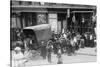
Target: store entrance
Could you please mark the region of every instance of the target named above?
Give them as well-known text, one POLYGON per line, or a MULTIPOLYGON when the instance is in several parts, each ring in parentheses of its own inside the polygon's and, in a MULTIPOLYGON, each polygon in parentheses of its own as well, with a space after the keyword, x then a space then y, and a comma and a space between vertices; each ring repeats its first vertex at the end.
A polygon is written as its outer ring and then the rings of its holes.
POLYGON ((61 32, 63 31, 61 30, 66 28, 66 21, 67 23, 66 18, 66 13, 59 13, 57 14, 58 18, 58 31, 61 32))
POLYGON ((79 32, 81 34, 87 32, 93 32, 93 27, 92 20, 91 16, 92 18, 92 13, 87 13, 89 12, 85 13, 79 13, 81 12, 77 13, 78 12, 74 13, 71 13, 70 18, 68 18, 68 24, 67 22, 68 26, 67 24, 69 30, 72 31, 79 32))
POLYGON ((23 27, 33 26, 37 24, 36 17, 36 13, 32 12, 28 13, 30 12, 22 12, 22 16, 21 16, 23 24, 23 27))
POLYGON ((86 32, 90 32, 93 33, 93 27, 92 20, 91 16, 92 18, 92 13, 87 13, 89 12, 85 13, 76 13, 76 17, 78 29, 77 31, 81 33, 81 34, 86 32))

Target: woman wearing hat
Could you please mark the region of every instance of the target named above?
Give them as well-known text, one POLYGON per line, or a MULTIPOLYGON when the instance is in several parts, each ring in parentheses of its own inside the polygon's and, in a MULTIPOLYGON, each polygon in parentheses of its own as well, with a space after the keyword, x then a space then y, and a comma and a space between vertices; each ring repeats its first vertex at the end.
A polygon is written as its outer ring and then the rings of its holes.
POLYGON ((24 55, 21 51, 21 48, 20 47, 16 47, 14 50, 14 52, 12 54, 12 67, 23 67, 24 65, 23 64, 26 60, 25 61, 24 55))

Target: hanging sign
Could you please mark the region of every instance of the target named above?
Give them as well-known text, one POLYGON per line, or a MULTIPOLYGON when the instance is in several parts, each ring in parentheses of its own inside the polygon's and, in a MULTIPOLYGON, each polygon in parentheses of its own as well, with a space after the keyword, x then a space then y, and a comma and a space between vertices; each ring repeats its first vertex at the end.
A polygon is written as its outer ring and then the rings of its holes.
POLYGON ((92 16, 92 21, 95 22, 96 20, 96 16, 92 16))
POLYGON ((70 15, 70 9, 67 9, 67 16, 69 19, 70 15))
POLYGON ((45 5, 45 3, 44 2, 40 2, 40 5, 45 5))
POLYGON ((85 21, 84 17, 83 19, 82 17, 82 23, 86 22, 85 21))
POLYGON ((76 22, 75 15, 73 15, 72 20, 74 23, 76 22))

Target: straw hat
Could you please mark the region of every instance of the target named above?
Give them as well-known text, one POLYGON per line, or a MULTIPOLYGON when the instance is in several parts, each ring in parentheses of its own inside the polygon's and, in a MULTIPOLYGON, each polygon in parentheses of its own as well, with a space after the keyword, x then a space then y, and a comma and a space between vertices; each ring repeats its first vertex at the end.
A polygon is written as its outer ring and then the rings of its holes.
POLYGON ((21 48, 19 47, 17 47, 13 50, 16 50, 21 51, 21 48))

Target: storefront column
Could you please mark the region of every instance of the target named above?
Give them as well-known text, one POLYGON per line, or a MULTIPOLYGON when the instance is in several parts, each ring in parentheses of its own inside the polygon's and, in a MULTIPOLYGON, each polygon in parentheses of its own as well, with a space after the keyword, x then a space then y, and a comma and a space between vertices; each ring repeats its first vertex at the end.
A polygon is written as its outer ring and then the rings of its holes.
POLYGON ((53 32, 57 33, 57 13, 49 13, 48 15, 48 19, 49 23, 51 26, 51 31, 55 31, 53 32))
POLYGON ((68 22, 68 17, 66 13, 66 25, 65 30, 69 29, 68 28, 67 24, 68 24, 67 20, 68 22))
POLYGON ((65 27, 66 31, 68 28, 68 18, 70 18, 70 9, 67 9, 66 20, 66 29, 65 27))
POLYGON ((25 26, 25 17, 22 17, 22 25, 24 29, 25 26))
POLYGON ((21 28, 21 23, 20 12, 16 12, 16 22, 17 28, 21 28))

